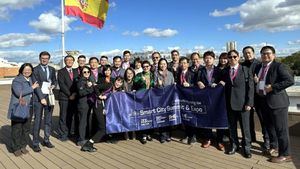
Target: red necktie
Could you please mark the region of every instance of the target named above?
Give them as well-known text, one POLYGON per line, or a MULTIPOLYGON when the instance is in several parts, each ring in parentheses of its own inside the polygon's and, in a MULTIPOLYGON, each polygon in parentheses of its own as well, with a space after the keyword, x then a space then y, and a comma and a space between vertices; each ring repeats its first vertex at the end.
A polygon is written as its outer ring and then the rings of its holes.
POLYGON ((262 81, 264 79, 266 72, 266 68, 268 67, 264 65, 261 70, 261 74, 259 78, 259 81, 262 81))
POLYGON ((231 80, 234 80, 235 73, 235 69, 233 68, 231 68, 231 72, 230 76, 231 80))
POLYGON ((70 68, 69 73, 70 78, 73 82, 73 73, 71 69, 70 68))
POLYGON ((181 85, 184 85, 182 84, 186 81, 185 77, 185 73, 183 71, 181 74, 181 78, 180 76, 181 80, 181 85))

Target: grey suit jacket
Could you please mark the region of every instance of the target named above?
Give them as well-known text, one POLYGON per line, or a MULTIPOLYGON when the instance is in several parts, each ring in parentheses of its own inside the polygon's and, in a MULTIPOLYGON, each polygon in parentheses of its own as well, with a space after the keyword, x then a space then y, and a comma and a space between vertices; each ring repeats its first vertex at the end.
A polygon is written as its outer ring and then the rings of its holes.
POLYGON ((252 74, 247 67, 240 65, 238 69, 238 72, 236 78, 232 81, 231 82, 230 75, 230 67, 225 68, 225 72, 223 81, 226 83, 225 88, 225 93, 227 106, 229 109, 229 106, 232 110, 239 111, 244 111, 244 106, 248 105, 249 106, 253 106, 254 94, 254 90, 253 79, 252 74))

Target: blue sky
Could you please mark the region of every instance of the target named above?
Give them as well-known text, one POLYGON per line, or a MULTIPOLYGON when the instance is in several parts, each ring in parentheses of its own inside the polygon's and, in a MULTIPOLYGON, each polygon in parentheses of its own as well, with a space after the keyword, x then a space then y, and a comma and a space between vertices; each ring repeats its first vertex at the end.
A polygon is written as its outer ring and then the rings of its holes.
MULTIPOLYGON (((133 52, 146 51, 161 51, 168 52, 173 49, 178 49, 182 54, 197 51, 203 52, 207 50, 213 50, 217 53, 223 52, 227 41, 237 41, 239 51, 246 45, 252 45, 258 50, 266 43, 275 46, 280 56, 284 56, 300 50, 300 0, 213 0, 209 1, 193 0, 184 1, 174 0, 110 0, 110 6, 104 28, 100 30, 82 22, 79 18, 66 17, 66 28, 65 39, 66 50, 77 50, 88 56, 99 56, 103 54, 111 56, 120 54, 123 50, 128 49, 133 52)), ((52 54, 54 62, 58 61, 61 56, 60 19, 60 0, 16 0, 12 1, 2 0, 0 4, 0 57, 13 61, 37 61, 39 51, 47 50, 52 54)))

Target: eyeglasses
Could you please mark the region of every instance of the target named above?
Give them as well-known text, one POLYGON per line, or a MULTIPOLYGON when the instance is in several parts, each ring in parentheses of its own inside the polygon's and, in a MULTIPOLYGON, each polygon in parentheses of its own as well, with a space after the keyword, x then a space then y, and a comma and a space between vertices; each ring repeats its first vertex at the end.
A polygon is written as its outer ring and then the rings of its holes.
POLYGON ((143 66, 143 68, 149 68, 150 66, 148 64, 147 66, 143 66))
POLYGON ((83 73, 90 73, 90 71, 83 71, 83 73))
POLYGON ((262 53, 262 55, 272 55, 274 53, 270 52, 266 52, 262 53))
POLYGON ((228 59, 232 59, 233 57, 235 59, 239 56, 233 55, 235 56, 228 56, 228 59))

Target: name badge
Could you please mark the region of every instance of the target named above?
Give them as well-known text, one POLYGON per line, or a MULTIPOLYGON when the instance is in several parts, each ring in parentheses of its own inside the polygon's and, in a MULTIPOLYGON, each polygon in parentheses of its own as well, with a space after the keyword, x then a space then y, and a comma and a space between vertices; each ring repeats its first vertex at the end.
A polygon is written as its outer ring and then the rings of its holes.
POLYGON ((265 81, 259 81, 259 90, 264 90, 265 86, 265 81))

